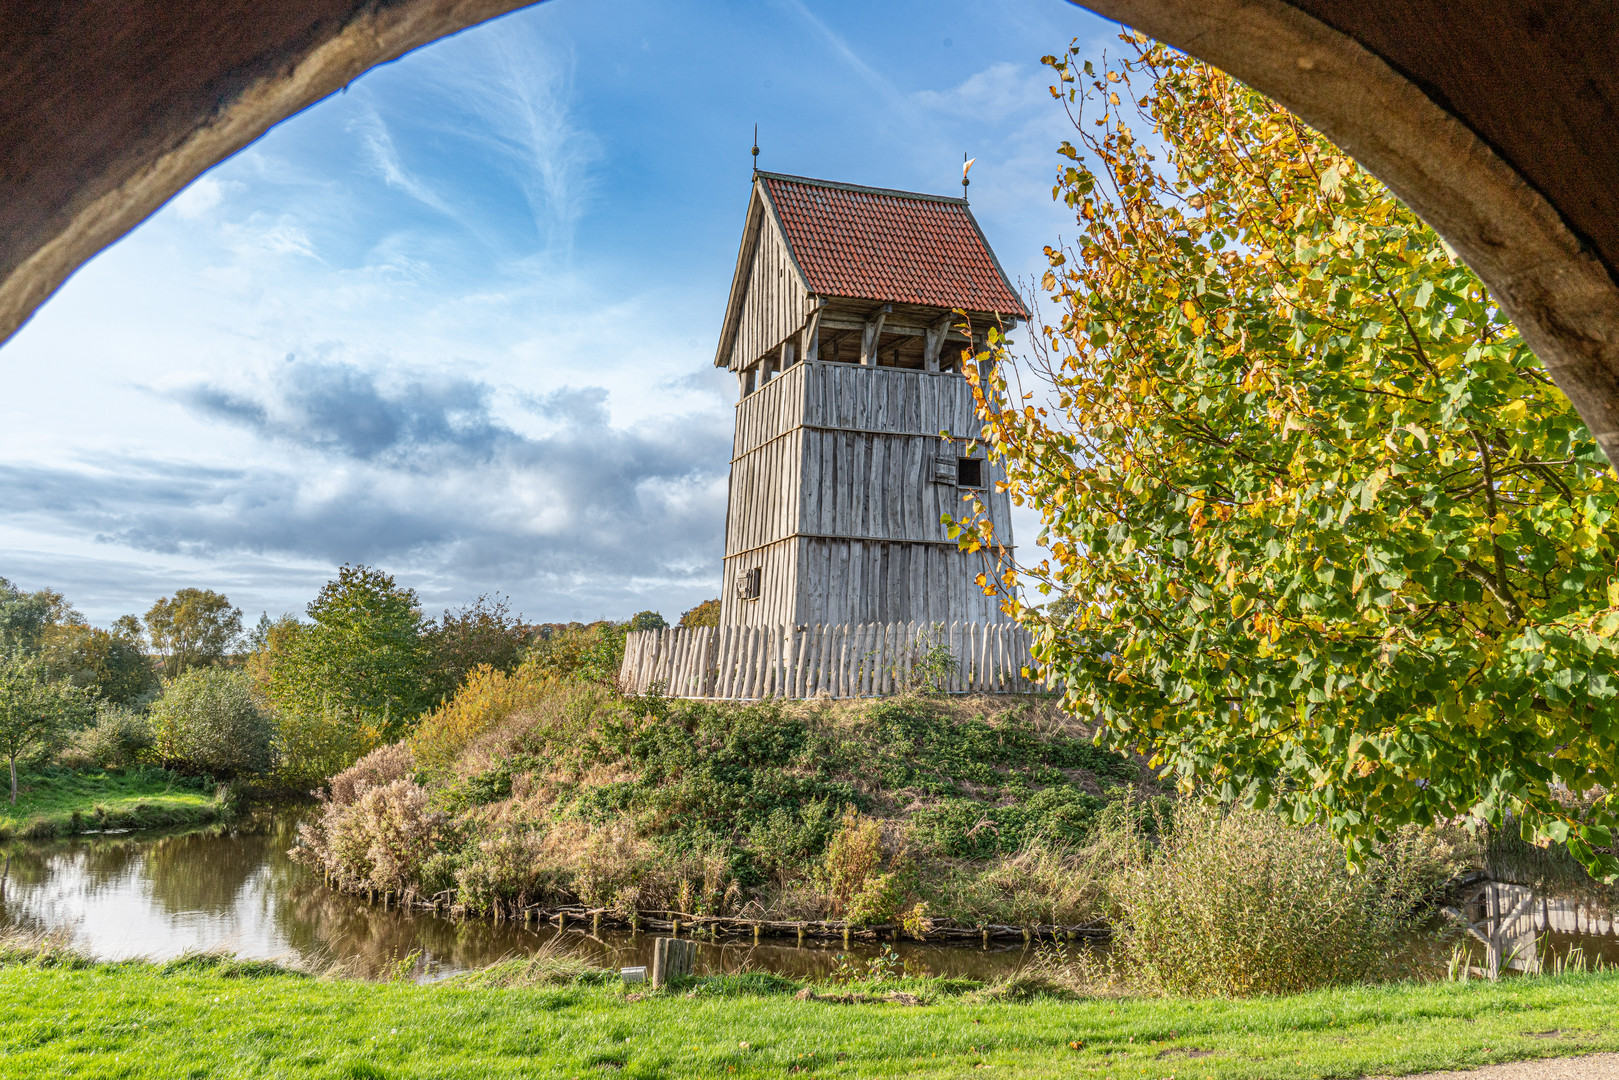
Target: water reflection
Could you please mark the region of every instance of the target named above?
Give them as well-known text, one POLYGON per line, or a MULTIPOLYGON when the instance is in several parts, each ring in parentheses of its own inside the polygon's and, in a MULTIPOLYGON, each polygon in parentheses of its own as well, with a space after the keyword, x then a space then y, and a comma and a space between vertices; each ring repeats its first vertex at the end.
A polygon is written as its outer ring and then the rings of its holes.
MULTIPOLYGON (((439 977, 537 951, 559 933, 554 927, 453 919, 429 913, 385 909, 325 889, 317 877, 285 856, 296 835, 297 814, 275 813, 235 825, 176 835, 133 834, 83 837, 46 845, 14 845, 0 912, 0 927, 67 931, 77 946, 101 958, 169 958, 191 950, 222 948, 250 957, 287 959, 318 967, 337 963, 355 974, 380 975, 418 951, 427 977, 439 977)), ((830 975, 846 953, 841 944, 766 940, 762 944, 700 941, 697 970, 711 972, 763 969, 799 976, 830 975)), ((893 947, 914 972, 983 979, 1006 974, 1024 960, 1023 946, 972 950, 908 942, 893 947)), ((592 962, 614 967, 650 963, 652 937, 605 931, 598 935, 572 929, 561 932, 563 948, 592 962)), ((875 954, 879 947, 857 944, 847 952, 857 961, 875 954)))
POLYGON ((1619 964, 1619 928, 1614 911, 1602 895, 1586 892, 1556 898, 1527 885, 1488 880, 1478 882, 1465 893, 1459 910, 1477 947, 1473 950, 1482 973, 1494 979, 1504 970, 1537 973, 1575 956, 1590 966, 1599 960, 1608 965, 1619 964))
MULTIPOLYGON (((12 845, 0 900, 0 927, 66 931, 80 948, 103 958, 169 958, 190 950, 227 949, 249 957, 287 959, 315 967, 338 964, 356 975, 382 975, 416 952, 428 979, 483 966, 509 956, 533 953, 559 934, 553 927, 454 919, 429 913, 388 910, 325 889, 317 877, 285 856, 296 835, 298 814, 277 811, 234 825, 175 835, 134 834, 91 836, 60 843, 12 845)), ((1579 946, 1587 960, 1619 964, 1619 938, 1608 896, 1596 892, 1480 882, 1458 899, 1476 938, 1476 964, 1534 972, 1579 946)), ((698 970, 708 973, 758 968, 796 976, 831 976, 846 954, 840 942, 797 944, 788 938, 699 943, 698 970)), ((985 979, 1006 975, 1029 958, 1022 945, 973 949, 908 942, 890 947, 913 973, 985 979)), ((561 932, 563 948, 603 967, 651 963, 652 937, 618 932, 595 934, 572 929, 561 932)), ((1414 936, 1407 957, 1412 971, 1443 974, 1449 944, 1430 934, 1414 936)), ((880 947, 858 944, 848 952, 856 964, 873 956, 880 947)))

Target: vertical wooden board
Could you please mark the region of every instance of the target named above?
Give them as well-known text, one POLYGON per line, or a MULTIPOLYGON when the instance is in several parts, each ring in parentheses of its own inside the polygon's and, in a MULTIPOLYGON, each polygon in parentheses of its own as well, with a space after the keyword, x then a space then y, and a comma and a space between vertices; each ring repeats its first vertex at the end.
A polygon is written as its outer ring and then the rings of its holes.
POLYGON ((867 682, 869 665, 865 654, 867 645, 868 627, 863 621, 853 628, 850 649, 850 675, 851 697, 864 697, 867 693, 867 682))
POLYGON ((920 631, 918 622, 912 621, 907 624, 902 636, 900 661, 901 675, 901 690, 909 690, 915 688, 916 684, 913 678, 920 631))
POLYGON ((793 636, 793 625, 784 622, 775 632, 776 646, 776 676, 773 691, 775 696, 782 698, 792 697, 788 679, 791 668, 791 657, 790 648, 793 636))
POLYGON ((726 677, 727 681, 725 697, 730 700, 741 696, 742 684, 746 676, 746 659, 745 652, 747 637, 751 631, 747 627, 737 626, 732 628, 728 647, 730 654, 726 677))
POLYGON ((682 679, 683 687, 681 696, 690 697, 700 696, 700 668, 702 656, 703 628, 693 628, 686 631, 687 645, 682 679))
POLYGON ((819 641, 819 627, 814 624, 806 624, 800 632, 800 650, 796 675, 796 696, 801 699, 811 697, 813 681, 813 672, 811 666, 814 662, 819 641))
POLYGON ((751 665, 751 647, 754 630, 751 626, 738 627, 733 645, 734 659, 730 691, 726 697, 733 699, 739 699, 745 696, 751 665))
POLYGON ((821 638, 819 624, 807 624, 803 631, 802 655, 800 661, 798 692, 799 698, 810 698, 815 692, 815 666, 818 657, 821 638))
POLYGON ((757 627, 750 626, 743 628, 739 650, 741 660, 737 690, 734 696, 738 700, 750 699, 752 695, 756 672, 756 643, 758 631, 757 627))
POLYGON ((761 700, 768 695, 769 657, 769 626, 760 626, 755 628, 754 635, 755 640, 752 687, 748 696, 750 700, 761 700))
POLYGON ((686 642, 681 679, 682 687, 681 696, 692 697, 698 693, 697 676, 700 653, 701 633, 699 629, 690 629, 683 632, 686 642))
POLYGON ((659 676, 659 681, 663 684, 665 694, 672 681, 678 641, 677 636, 673 628, 665 628, 657 631, 661 640, 662 653, 659 676))
POLYGON ((961 693, 965 688, 962 659, 962 623, 957 619, 947 624, 944 633, 945 640, 951 661, 951 669, 948 682, 948 690, 953 693, 961 693))
POLYGON ((825 630, 825 643, 823 647, 822 690, 834 697, 841 697, 841 666, 842 662, 841 647, 841 624, 827 624, 825 630))
POLYGON ((858 697, 859 691, 857 680, 858 656, 858 624, 850 623, 844 625, 841 646, 841 685, 839 696, 846 698, 858 697))
POLYGON ((813 691, 816 696, 831 691, 829 675, 831 674, 829 668, 832 655, 833 632, 830 626, 824 623, 819 626, 819 639, 816 656, 815 678, 813 691))
POLYGON ((633 693, 632 673, 633 669, 633 659, 636 655, 636 644, 632 639, 637 635, 629 633, 626 637, 626 645, 625 654, 619 669, 619 680, 621 685, 633 693))
POLYGON ((819 659, 821 654, 823 641, 823 624, 816 623, 808 625, 806 633, 805 660, 803 667, 801 697, 806 699, 814 697, 818 693, 819 675, 819 659))
POLYGON ((656 676, 656 661, 657 657, 656 642, 656 637, 650 630, 644 652, 643 671, 643 693, 649 689, 656 676))
POLYGON ((868 675, 865 692, 867 697, 881 694, 881 674, 883 661, 882 648, 884 636, 882 623, 874 621, 870 623, 869 642, 867 650, 868 660, 868 675))
POLYGON ((977 622, 972 622, 969 643, 970 670, 972 674, 971 683, 971 690, 978 693, 985 692, 986 688, 984 677, 983 660, 983 625, 977 622))
POLYGON ((679 696, 682 692, 680 684, 683 675, 689 636, 686 631, 672 627, 669 631, 672 637, 670 671, 667 688, 665 692, 667 696, 679 696))
POLYGON ((714 698, 729 699, 732 695, 737 665, 735 647, 735 639, 739 628, 734 625, 725 625, 720 628, 719 648, 715 676, 714 698))
POLYGON ((699 678, 702 655, 702 629, 694 628, 685 632, 687 646, 682 681, 683 685, 682 696, 689 697, 697 696, 700 692, 699 678))
POLYGON ((718 674, 719 639, 721 632, 720 627, 711 627, 707 629, 708 634, 706 652, 705 672, 702 693, 704 697, 713 696, 718 674))
POLYGON ((1009 675, 1007 631, 1005 624, 996 626, 994 637, 996 648, 997 689, 1004 694, 1009 691, 1009 675))
POLYGON ((801 678, 802 671, 805 635, 799 624, 794 623, 787 626, 786 633, 788 647, 786 651, 788 660, 785 697, 799 699, 803 697, 801 678))
POLYGON ((893 624, 880 624, 876 628, 877 656, 875 693, 880 696, 892 693, 893 685, 894 651, 892 638, 893 624))
POLYGON ((997 694, 1002 692, 1002 684, 1003 668, 1000 657, 1000 640, 999 627, 990 623, 986 628, 986 668, 988 675, 988 692, 997 694))
POLYGON ((767 625, 760 628, 761 659, 758 684, 754 696, 762 700, 770 696, 774 690, 774 641, 773 628, 767 625))
POLYGON ((841 647, 841 687, 839 696, 848 698, 858 696, 859 692, 857 681, 859 626, 852 623, 844 625, 841 647))
POLYGON ((871 623, 871 642, 869 652, 871 659, 869 664, 870 672, 866 692, 868 696, 880 696, 883 692, 884 650, 885 635, 883 622, 871 623))

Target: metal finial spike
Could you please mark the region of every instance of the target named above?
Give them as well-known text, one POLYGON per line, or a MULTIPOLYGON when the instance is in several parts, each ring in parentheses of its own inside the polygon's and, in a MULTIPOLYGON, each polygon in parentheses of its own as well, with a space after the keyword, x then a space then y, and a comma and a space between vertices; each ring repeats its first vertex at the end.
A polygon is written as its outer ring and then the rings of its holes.
POLYGON ((752 149, 753 165, 754 171, 757 172, 757 162, 759 154, 759 150, 757 134, 757 123, 754 126, 754 136, 752 149))

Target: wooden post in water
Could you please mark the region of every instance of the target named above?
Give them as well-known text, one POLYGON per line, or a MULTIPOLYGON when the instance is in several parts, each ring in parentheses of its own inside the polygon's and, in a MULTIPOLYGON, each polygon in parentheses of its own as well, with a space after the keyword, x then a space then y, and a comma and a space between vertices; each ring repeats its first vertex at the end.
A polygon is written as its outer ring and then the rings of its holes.
POLYGON ((675 938, 657 938, 654 943, 654 952, 651 976, 652 985, 656 988, 661 988, 674 978, 690 975, 696 949, 692 941, 675 938))

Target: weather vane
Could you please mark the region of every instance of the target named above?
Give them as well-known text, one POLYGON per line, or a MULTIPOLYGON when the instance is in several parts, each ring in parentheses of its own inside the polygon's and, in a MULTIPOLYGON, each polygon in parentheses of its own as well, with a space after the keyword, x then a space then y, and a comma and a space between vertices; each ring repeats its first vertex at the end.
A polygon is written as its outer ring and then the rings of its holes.
POLYGON ((963 156, 964 160, 961 182, 963 189, 963 198, 967 198, 967 189, 970 183, 968 173, 977 158, 968 159, 966 152, 963 156))

